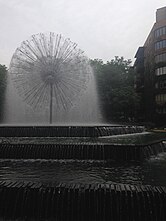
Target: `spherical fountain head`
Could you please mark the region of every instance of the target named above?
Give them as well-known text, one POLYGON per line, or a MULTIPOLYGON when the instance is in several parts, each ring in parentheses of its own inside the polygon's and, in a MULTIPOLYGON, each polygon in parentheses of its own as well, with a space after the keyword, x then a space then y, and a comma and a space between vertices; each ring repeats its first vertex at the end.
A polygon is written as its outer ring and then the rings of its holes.
POLYGON ((61 35, 50 32, 45 34, 41 33, 36 35, 32 35, 29 40, 23 41, 21 45, 15 52, 11 60, 9 71, 15 86, 17 89, 19 94, 23 97, 25 101, 33 107, 37 108, 42 106, 47 108, 50 104, 50 98, 53 102, 53 106, 57 108, 63 108, 67 109, 73 105, 76 101, 79 96, 85 90, 87 86, 92 73, 90 65, 89 60, 83 53, 84 52, 77 48, 77 44, 73 43, 68 38, 66 39, 61 35), (50 89, 52 91, 50 94, 50 89))

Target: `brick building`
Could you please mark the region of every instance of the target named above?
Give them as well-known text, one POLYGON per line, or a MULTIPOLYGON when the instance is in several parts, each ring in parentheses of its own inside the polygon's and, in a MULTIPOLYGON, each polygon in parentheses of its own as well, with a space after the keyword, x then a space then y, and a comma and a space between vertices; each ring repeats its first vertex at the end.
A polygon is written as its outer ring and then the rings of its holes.
POLYGON ((135 87, 137 92, 141 98, 141 103, 140 108, 138 111, 138 115, 141 120, 158 123, 156 124, 161 125, 166 125, 166 7, 157 9, 156 14, 156 21, 153 26, 145 42, 143 47, 139 47, 136 53, 135 58, 136 58, 134 66, 135 66, 135 87))

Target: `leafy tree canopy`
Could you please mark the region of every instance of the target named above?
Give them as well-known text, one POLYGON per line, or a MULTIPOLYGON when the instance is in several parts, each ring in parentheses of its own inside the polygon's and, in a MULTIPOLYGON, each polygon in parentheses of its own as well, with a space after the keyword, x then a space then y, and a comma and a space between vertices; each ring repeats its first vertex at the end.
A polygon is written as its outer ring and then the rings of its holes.
POLYGON ((113 59, 105 63, 100 59, 95 59, 91 61, 92 67, 93 67, 96 78, 99 95, 102 107, 103 107, 103 111, 107 120, 117 120, 115 121, 126 120, 132 119, 135 115, 135 110, 139 102, 139 98, 136 93, 134 89, 134 71, 131 64, 131 60, 126 60, 122 57, 117 56, 113 59))
POLYGON ((8 73, 7 72, 7 67, 5 65, 1 65, 0 63, 0 75, 8 73))
POLYGON ((0 122, 2 121, 3 117, 3 108, 5 93, 5 91, 7 83, 6 84, 7 78, 7 67, 5 65, 1 65, 0 63, 0 122))
POLYGON ((6 85, 7 68, 5 65, 1 65, 0 63, 0 86, 4 85, 4 82, 6 85))

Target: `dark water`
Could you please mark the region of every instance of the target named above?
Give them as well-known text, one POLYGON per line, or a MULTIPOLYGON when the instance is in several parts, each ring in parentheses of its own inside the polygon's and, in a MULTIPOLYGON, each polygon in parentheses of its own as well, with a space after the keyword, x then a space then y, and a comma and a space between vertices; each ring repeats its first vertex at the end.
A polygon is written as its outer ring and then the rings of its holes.
POLYGON ((4 180, 30 182, 28 181, 37 182, 41 182, 44 184, 53 184, 58 182, 71 183, 86 183, 90 184, 95 183, 119 183, 141 185, 139 184, 153 185, 157 185, 166 186, 166 153, 164 153, 159 155, 141 163, 133 163, 135 164, 97 161, 88 161, 56 160, 0 160, 0 180, 4 180))

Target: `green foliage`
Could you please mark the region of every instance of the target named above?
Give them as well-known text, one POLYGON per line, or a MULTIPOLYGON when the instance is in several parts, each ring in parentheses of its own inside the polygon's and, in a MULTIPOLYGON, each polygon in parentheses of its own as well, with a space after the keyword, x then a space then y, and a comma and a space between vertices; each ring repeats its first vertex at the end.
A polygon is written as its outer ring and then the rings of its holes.
POLYGON ((0 63, 0 98, 3 92, 4 88, 6 88, 7 73, 7 67, 5 65, 1 65, 0 63))
POLYGON ((0 121, 2 121, 3 115, 3 106, 5 94, 6 85, 7 83, 6 84, 7 80, 7 67, 5 65, 1 65, 0 63, 0 121))
POLYGON ((131 60, 126 60, 122 57, 117 57, 117 55, 114 59, 105 63, 101 60, 97 59, 90 61, 94 71, 96 78, 101 104, 103 108, 103 111, 107 120, 117 120, 115 121, 132 119, 135 114, 135 110, 139 103, 139 98, 136 93, 134 89, 134 71, 131 65, 131 60))
POLYGON ((5 65, 1 65, 0 63, 0 86, 2 84, 7 75, 7 67, 5 65))

